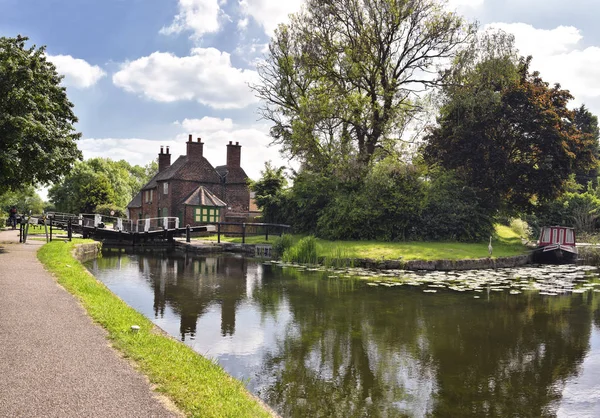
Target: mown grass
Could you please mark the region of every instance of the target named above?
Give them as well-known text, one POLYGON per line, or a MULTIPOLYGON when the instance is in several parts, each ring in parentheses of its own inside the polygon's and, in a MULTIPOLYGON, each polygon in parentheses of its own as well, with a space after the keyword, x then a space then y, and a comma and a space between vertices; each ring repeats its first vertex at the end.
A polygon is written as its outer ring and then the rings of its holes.
MULTIPOLYGON (((392 242, 370 241, 329 241, 316 238, 316 245, 317 257, 333 260, 353 258, 390 259, 417 260, 433 260, 448 259, 452 260, 463 259, 472 259, 488 257, 488 241, 477 243, 445 242, 392 242)), ((522 243, 520 237, 509 226, 497 225, 492 239, 493 257, 507 257, 523 254, 527 249, 522 243)), ((270 237, 270 241, 265 241, 263 236, 246 237, 246 242, 254 244, 263 243, 273 243, 277 237, 270 237)), ((241 238, 235 237, 222 237, 221 242, 241 242, 241 238)), ((292 240, 295 245, 304 237, 300 235, 294 235, 292 240)), ((206 237, 207 240, 216 241, 216 236, 206 237)))
POLYGON ((59 283, 78 298, 94 321, 102 325, 107 331, 114 347, 123 353, 125 357, 132 359, 141 372, 145 374, 158 391, 172 400, 187 416, 198 417, 268 417, 272 414, 249 394, 240 381, 234 379, 213 361, 203 357, 182 343, 162 334, 147 318, 130 307, 99 282, 71 255, 75 244, 93 241, 87 240, 73 240, 73 242, 54 241, 43 246, 38 253, 39 260, 56 276, 59 283), (130 327, 135 324, 140 326, 139 332, 133 333, 130 327))

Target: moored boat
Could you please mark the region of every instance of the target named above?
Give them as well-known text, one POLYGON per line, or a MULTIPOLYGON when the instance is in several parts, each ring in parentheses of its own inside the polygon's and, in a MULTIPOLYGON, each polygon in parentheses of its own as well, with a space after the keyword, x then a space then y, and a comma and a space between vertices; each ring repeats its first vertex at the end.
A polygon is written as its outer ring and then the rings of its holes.
POLYGON ((574 229, 570 227, 558 226, 547 226, 541 228, 540 236, 536 250, 533 253, 533 261, 537 263, 548 264, 559 264, 572 263, 576 262, 578 253, 576 245, 574 229))

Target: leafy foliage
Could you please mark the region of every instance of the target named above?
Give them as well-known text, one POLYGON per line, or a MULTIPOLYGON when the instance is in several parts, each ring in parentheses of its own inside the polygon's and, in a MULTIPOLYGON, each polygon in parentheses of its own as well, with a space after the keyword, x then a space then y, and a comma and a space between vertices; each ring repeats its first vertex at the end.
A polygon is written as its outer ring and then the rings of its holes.
POLYGON ((146 167, 132 166, 124 160, 118 161, 102 158, 94 158, 76 164, 73 170, 61 182, 54 185, 49 191, 49 198, 55 204, 57 211, 72 213, 95 213, 99 207, 103 208, 109 207, 122 214, 126 206, 143 185, 148 181, 154 170, 154 166, 150 165, 146 167))
POLYGON ((453 85, 445 90, 445 102, 436 127, 431 128, 424 151, 426 162, 455 171, 465 183, 477 191, 478 196, 491 210, 500 209, 506 212, 531 211, 535 202, 548 202, 559 197, 565 189, 566 179, 577 169, 587 170, 595 163, 592 138, 581 134, 574 121, 575 114, 566 107, 572 97, 569 92, 556 85, 552 87, 542 80, 538 72, 529 72, 531 57, 515 62, 511 55, 499 56, 490 53, 485 61, 478 63, 466 73, 458 77, 459 85, 453 85))
POLYGON ((65 88, 60 86, 61 78, 57 73, 54 65, 47 60, 44 47, 38 48, 34 46, 26 48, 28 38, 19 36, 15 38, 0 37, 0 150, 0 193, 28 185, 46 184, 57 180, 69 171, 73 165, 82 155, 75 142, 80 138, 73 125, 78 120, 72 110, 73 104, 68 100, 65 88))
POLYGON ((426 184, 424 208, 418 223, 420 239, 432 240, 481 241, 490 236, 494 228, 494 220, 485 206, 479 200, 474 190, 466 185, 451 172, 440 171, 430 173, 430 180, 426 184))
POLYGON ((265 168, 261 173, 261 178, 257 181, 250 181, 250 189, 255 192, 255 199, 258 206, 262 211, 262 220, 267 223, 278 223, 283 217, 281 213, 283 204, 285 190, 284 189, 287 184, 284 174, 285 167, 274 168, 269 162, 265 162, 265 168))
POLYGON ((261 115, 274 124, 271 133, 275 143, 280 144, 288 155, 301 161, 305 169, 318 170, 328 166, 341 166, 355 162, 366 166, 378 150, 392 151, 401 132, 414 114, 420 110, 417 93, 430 86, 438 85, 440 80, 433 71, 436 60, 452 57, 457 48, 471 38, 476 27, 464 23, 460 17, 445 10, 439 2, 434 0, 308 0, 300 13, 291 16, 289 24, 279 26, 271 41, 266 62, 258 68, 260 83, 252 87, 257 96, 265 102, 261 115))
POLYGON ((40 196, 36 192, 34 186, 28 186, 12 191, 6 192, 0 196, 0 210, 2 211, 2 215, 0 215, 0 219, 4 217, 4 214, 8 214, 9 209, 14 205, 17 209, 18 213, 29 213, 30 211, 34 214, 41 214, 44 210, 44 203, 40 196))
MULTIPOLYGON (((587 155, 592 154, 597 161, 599 154, 599 150, 600 130, 598 124, 598 118, 594 115, 583 105, 576 109, 574 115, 574 122, 577 128, 581 133, 584 146, 581 152, 585 159, 587 155)), ((597 162, 587 169, 578 167, 575 171, 577 183, 585 188, 590 181, 593 187, 598 186, 598 160, 597 162)), ((579 154, 575 158, 580 159, 579 154)))

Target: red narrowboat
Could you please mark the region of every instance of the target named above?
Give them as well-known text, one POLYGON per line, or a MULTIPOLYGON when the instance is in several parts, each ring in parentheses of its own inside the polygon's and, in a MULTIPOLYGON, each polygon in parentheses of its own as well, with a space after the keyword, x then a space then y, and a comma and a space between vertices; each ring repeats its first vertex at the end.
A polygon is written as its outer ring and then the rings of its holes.
POLYGON ((570 227, 556 226, 548 226, 541 229, 538 246, 533 253, 533 261, 537 263, 552 264, 557 264, 572 263, 576 262, 578 253, 576 246, 575 235, 574 229, 570 227))

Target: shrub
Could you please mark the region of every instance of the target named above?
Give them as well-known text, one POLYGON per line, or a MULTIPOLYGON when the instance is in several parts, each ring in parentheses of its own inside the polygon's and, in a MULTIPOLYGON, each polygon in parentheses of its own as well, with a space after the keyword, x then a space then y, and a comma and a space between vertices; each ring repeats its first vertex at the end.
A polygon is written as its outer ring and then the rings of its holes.
POLYGON ((521 237, 527 239, 531 238, 533 231, 529 226, 527 222, 521 219, 510 219, 510 226, 511 230, 521 237))
POLYGON ((292 247, 293 243, 293 239, 292 235, 288 234, 282 234, 281 236, 276 238, 272 246, 272 250, 276 258, 280 258, 284 254, 286 250, 292 247))
POLYGON ((304 264, 317 264, 318 261, 316 240, 314 236, 309 236, 302 239, 295 245, 287 249, 283 254, 282 259, 286 262, 294 262, 304 264))

